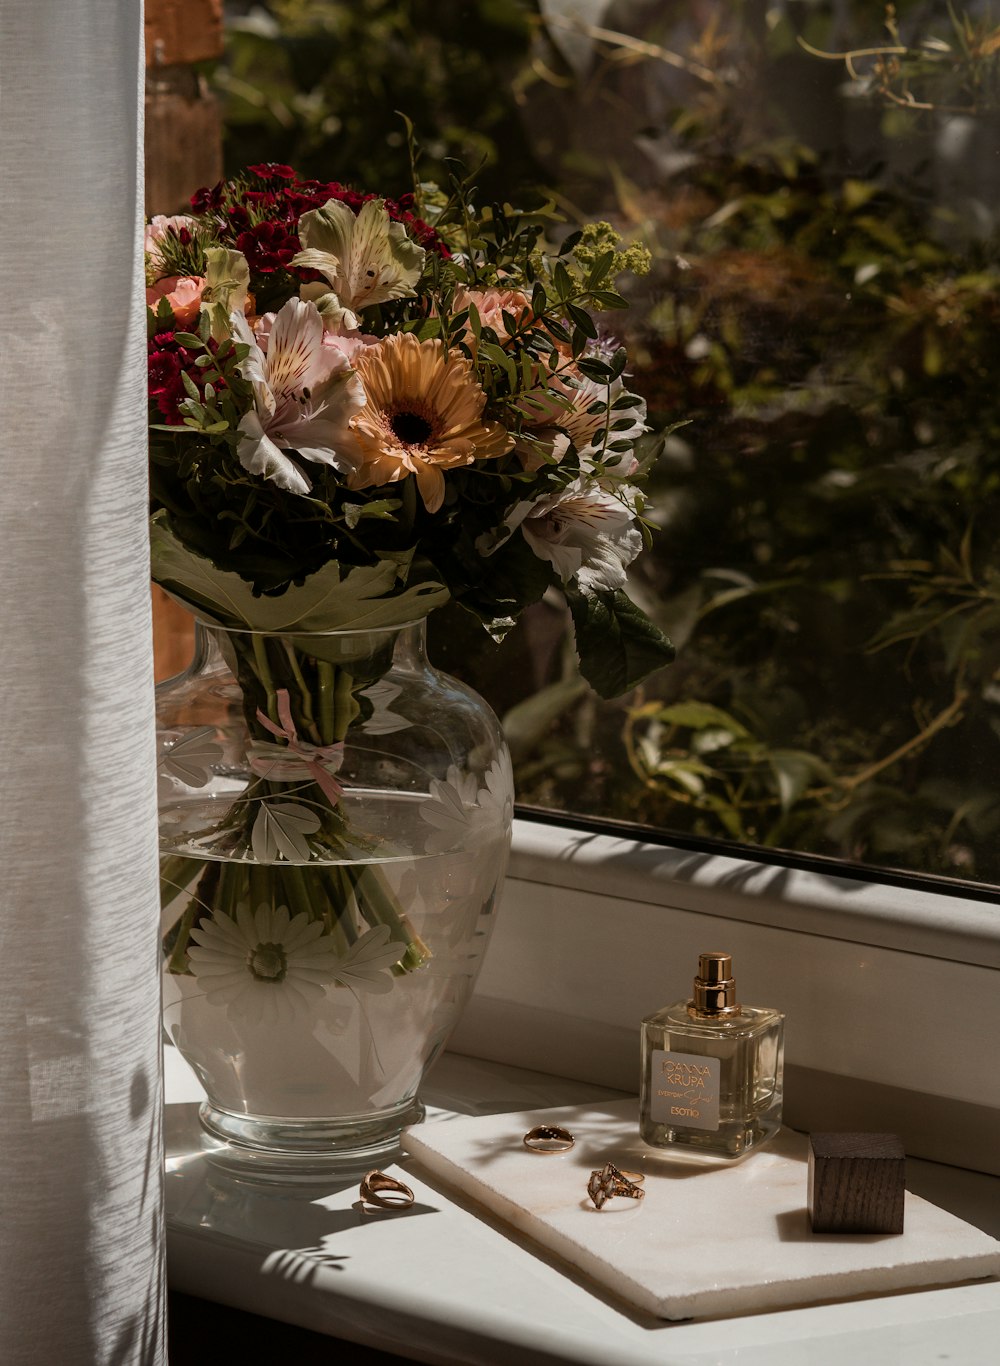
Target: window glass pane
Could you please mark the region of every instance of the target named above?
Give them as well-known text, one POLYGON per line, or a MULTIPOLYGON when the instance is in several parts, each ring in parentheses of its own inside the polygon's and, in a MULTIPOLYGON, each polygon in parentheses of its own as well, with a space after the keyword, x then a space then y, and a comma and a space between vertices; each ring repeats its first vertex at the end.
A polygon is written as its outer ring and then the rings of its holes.
POLYGON ((231 7, 227 64, 218 81, 227 103, 229 169, 267 158, 392 194, 406 188, 407 162, 399 108, 413 120, 426 151, 426 174, 444 174, 443 156, 486 160, 484 192, 520 202, 540 185, 572 221, 603 217, 653 251, 651 273, 627 285, 631 309, 607 322, 628 343, 633 387, 645 397, 654 434, 672 426, 650 483, 654 546, 632 566, 629 591, 678 646, 677 662, 619 701, 603 704, 578 678, 559 600, 533 607, 499 651, 458 611, 432 622, 439 661, 486 693, 507 723, 521 802, 678 832, 1000 884, 1000 573, 1000 323, 997 212, 1000 189, 1000 14, 988 4, 900 0, 886 10, 865 0, 483 0, 430 4, 273 0, 265 7, 231 7))

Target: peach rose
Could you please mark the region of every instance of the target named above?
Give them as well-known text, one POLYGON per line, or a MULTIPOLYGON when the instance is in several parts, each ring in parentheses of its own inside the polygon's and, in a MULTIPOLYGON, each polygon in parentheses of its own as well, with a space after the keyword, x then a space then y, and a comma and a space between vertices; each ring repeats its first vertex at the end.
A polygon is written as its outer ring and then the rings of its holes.
MULTIPOLYGON (((502 316, 505 311, 520 324, 530 322, 532 317, 531 301, 525 293, 515 289, 501 290, 495 289, 479 290, 469 289, 460 286, 455 293, 452 306, 454 312, 459 312, 475 304, 482 325, 491 328, 496 334, 500 345, 504 345, 510 338, 502 316)), ((471 329, 467 324, 465 340, 471 345, 473 340, 471 329)))
POLYGON ((183 277, 171 276, 160 280, 146 290, 146 301, 148 306, 155 311, 160 298, 164 298, 174 315, 176 325, 180 328, 189 328, 197 319, 206 282, 203 277, 183 277))

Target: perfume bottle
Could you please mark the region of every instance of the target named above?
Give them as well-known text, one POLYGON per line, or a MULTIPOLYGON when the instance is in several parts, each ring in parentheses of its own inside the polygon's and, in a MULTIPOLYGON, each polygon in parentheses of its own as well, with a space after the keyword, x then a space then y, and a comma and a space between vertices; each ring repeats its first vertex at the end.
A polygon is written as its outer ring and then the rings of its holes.
POLYGON ((779 1129, 781 1119, 784 1016, 776 1010, 739 1005, 730 954, 711 952, 701 954, 692 999, 676 1003, 643 1020, 640 1108, 640 1131, 644 1141, 654 1147, 683 1147, 734 1160, 764 1142, 779 1129))

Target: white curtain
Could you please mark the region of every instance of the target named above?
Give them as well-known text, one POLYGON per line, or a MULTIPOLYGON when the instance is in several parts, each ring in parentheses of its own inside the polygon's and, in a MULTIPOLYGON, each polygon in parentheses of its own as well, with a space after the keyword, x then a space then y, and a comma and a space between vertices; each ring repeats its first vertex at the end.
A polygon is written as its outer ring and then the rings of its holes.
POLYGON ((144 351, 140 252, 142 41, 142 0, 0 0, 0 1266, 0 1361, 6 1366, 153 1366, 164 1361, 154 750, 146 519, 144 351))

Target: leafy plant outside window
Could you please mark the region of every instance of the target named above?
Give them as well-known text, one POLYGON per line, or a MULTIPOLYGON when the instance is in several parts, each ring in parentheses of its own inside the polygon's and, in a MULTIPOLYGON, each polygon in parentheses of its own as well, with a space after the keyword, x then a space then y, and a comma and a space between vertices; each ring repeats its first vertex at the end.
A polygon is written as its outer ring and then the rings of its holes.
POLYGON ((316 160, 327 174, 380 184, 397 169, 392 108, 404 108, 432 150, 474 161, 484 151, 494 191, 509 198, 526 183, 546 185, 568 216, 601 216, 653 248, 654 272, 632 291, 626 339, 654 433, 687 422, 665 440, 650 489, 658 533, 629 590, 679 647, 677 663, 624 701, 602 704, 581 680, 565 641, 566 607, 555 599, 537 609, 488 666, 458 622, 445 622, 438 645, 443 664, 491 695, 512 739, 520 800, 543 808, 604 815, 657 828, 1000 884, 1000 584, 996 529, 1000 524, 1000 278, 996 157, 999 36, 985 5, 900 2, 880 18, 864 3, 611 3, 549 0, 434 6, 275 0, 232 26, 227 74, 231 138, 237 159, 316 160), (400 43, 429 56, 400 73, 392 58, 400 43))

